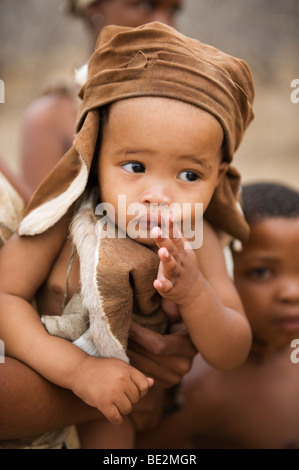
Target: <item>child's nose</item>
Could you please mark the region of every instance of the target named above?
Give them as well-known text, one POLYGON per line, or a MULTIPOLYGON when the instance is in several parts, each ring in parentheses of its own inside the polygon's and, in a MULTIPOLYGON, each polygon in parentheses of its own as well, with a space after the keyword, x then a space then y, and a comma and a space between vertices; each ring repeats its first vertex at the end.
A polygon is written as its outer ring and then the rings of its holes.
POLYGON ((170 205, 171 203, 171 197, 169 188, 165 185, 157 183, 155 184, 150 185, 152 186, 146 188, 141 194, 140 197, 140 201, 141 203, 146 205, 153 204, 157 204, 170 205))
POLYGON ((289 277, 284 279, 281 283, 279 287, 278 294, 279 300, 285 303, 299 303, 299 275, 298 277, 290 279, 289 277))

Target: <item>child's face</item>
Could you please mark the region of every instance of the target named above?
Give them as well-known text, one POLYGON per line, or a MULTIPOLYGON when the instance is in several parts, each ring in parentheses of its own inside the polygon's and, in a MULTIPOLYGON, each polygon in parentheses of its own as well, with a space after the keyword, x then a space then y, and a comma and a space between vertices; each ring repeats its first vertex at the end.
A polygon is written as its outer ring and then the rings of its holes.
MULTIPOLYGON (((195 203, 202 203, 205 210, 221 177, 227 169, 227 163, 221 161, 221 149, 223 134, 221 126, 213 116, 195 106, 171 99, 152 97, 140 97, 114 102, 110 109, 108 121, 104 126, 98 166, 99 182, 101 201, 114 205, 116 225, 119 218, 118 195, 126 196, 126 207, 135 203, 141 203, 148 213, 156 205, 167 207, 176 202, 181 207, 180 223, 184 216, 183 203, 188 203, 191 210, 191 222, 194 227, 195 213, 195 203)), ((154 240, 150 238, 149 220, 147 215, 146 220, 140 221, 140 227, 144 229, 143 236, 136 239, 145 244, 155 246, 154 240)), ((136 216, 126 214, 126 224, 136 216)))
POLYGON ((94 2, 94 3, 86 8, 86 12, 87 16, 91 17, 95 15, 101 15, 102 21, 99 25, 95 22, 92 27, 96 28, 98 25, 97 32, 98 33, 103 26, 110 24, 125 26, 136 27, 143 24, 155 21, 159 21, 173 26, 175 22, 177 13, 179 12, 183 5, 183 0, 115 0, 103 1, 94 2))
POLYGON ((254 338, 257 342, 275 347, 290 345, 291 340, 299 337, 299 219, 272 218, 259 223, 252 224, 250 238, 242 251, 233 253, 235 283, 242 299, 246 313, 252 326, 254 338))

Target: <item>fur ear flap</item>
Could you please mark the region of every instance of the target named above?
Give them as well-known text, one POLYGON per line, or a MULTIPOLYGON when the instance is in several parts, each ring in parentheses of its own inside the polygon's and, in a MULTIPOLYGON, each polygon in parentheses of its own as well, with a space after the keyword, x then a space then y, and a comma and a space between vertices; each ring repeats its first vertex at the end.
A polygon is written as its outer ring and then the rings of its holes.
POLYGON ((61 219, 62 216, 66 213, 68 208, 75 202, 84 190, 88 177, 88 172, 86 164, 81 155, 79 155, 81 167, 77 176, 70 184, 66 191, 32 210, 22 221, 18 231, 19 235, 33 235, 42 233, 61 219))
POLYGON ((99 131, 99 114, 98 110, 92 110, 87 115, 81 129, 76 136, 73 145, 57 163, 49 174, 42 182, 37 189, 25 209, 23 217, 18 230, 19 235, 35 235, 43 232, 58 222, 76 200, 81 196, 85 189, 87 184, 91 166, 97 146, 98 135, 99 131))

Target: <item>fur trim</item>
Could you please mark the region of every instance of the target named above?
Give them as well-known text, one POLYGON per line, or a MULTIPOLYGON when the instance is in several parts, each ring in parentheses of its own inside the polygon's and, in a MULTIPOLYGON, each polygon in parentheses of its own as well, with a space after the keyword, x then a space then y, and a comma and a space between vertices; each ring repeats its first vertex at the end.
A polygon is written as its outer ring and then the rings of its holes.
POLYGON ((72 343, 75 345, 86 352, 87 354, 99 357, 100 355, 92 339, 90 329, 86 330, 87 331, 72 343))
POLYGON ((95 230, 96 220, 92 203, 90 203, 90 208, 87 207, 89 203, 84 203, 84 208, 78 211, 73 220, 71 226, 70 231, 80 259, 80 271, 82 300, 84 307, 88 308, 90 319, 90 330, 92 338, 99 352, 101 357, 111 357, 121 359, 128 363, 129 361, 124 349, 119 341, 113 334, 103 307, 103 301, 97 283, 97 268, 99 261, 99 251, 101 239, 97 235, 95 230))
POLYGON ((42 233, 59 221, 69 208, 78 198, 83 192, 88 180, 88 170, 85 161, 80 154, 81 169, 66 191, 58 196, 46 202, 32 211, 21 221, 18 233, 20 235, 34 235, 42 233))
POLYGON ((85 63, 85 64, 75 70, 75 81, 78 85, 83 86, 87 80, 88 76, 88 63, 85 63))

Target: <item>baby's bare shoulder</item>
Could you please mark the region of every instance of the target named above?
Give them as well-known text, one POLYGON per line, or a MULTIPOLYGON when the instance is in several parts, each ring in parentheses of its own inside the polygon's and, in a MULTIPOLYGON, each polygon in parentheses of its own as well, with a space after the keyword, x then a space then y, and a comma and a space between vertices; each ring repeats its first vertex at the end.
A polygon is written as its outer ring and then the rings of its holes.
POLYGON ((225 267, 225 261, 223 251, 223 247, 221 246, 220 239, 211 225, 203 218, 202 239, 202 244, 200 248, 194 250, 197 256, 198 261, 200 269, 206 270, 204 269, 206 268, 210 270, 214 265, 218 273, 220 268, 221 270, 225 267))

